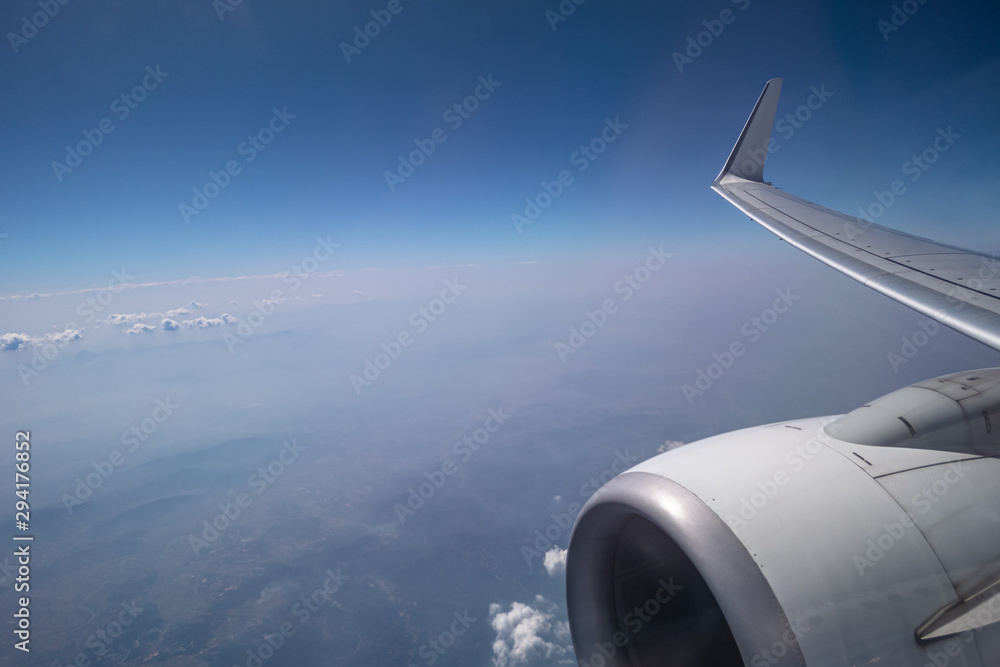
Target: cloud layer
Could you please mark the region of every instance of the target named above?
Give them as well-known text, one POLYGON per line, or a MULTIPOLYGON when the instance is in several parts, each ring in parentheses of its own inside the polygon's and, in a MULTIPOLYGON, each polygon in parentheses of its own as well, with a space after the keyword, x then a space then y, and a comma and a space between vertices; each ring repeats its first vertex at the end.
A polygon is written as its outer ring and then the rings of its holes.
POLYGON ((23 333, 8 333, 0 335, 0 351, 13 351, 24 350, 45 345, 47 343, 54 343, 63 348, 67 342, 82 339, 84 329, 67 329, 62 332, 33 337, 23 333))
MULTIPOLYGON (((227 313, 222 313, 219 317, 209 318, 203 316, 178 321, 178 316, 192 314, 185 308, 179 308, 161 312, 147 312, 123 314, 111 314, 98 322, 103 324, 116 325, 123 325, 132 324, 131 328, 124 330, 128 334, 147 333, 156 330, 155 326, 146 324, 143 320, 159 319, 161 328, 166 331, 174 331, 184 328, 192 329, 199 328, 208 328, 225 324, 233 324, 237 322, 236 318, 227 313)), ((198 308, 205 308, 204 304, 192 302, 192 306, 198 308)))
POLYGON ((159 312, 122 314, 111 314, 106 318, 97 320, 100 323, 114 325, 132 324, 148 319, 174 318, 181 315, 189 315, 190 311, 185 308, 170 309, 164 313, 159 312))

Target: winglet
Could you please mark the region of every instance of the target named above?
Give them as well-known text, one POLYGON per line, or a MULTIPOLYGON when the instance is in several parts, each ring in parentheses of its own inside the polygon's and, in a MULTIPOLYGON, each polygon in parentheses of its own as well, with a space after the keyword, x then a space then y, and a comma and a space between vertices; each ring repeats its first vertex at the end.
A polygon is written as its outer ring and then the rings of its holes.
POLYGON ((768 81, 724 167, 715 182, 721 181, 728 174, 763 183, 763 167, 766 159, 783 79, 777 78, 768 81))

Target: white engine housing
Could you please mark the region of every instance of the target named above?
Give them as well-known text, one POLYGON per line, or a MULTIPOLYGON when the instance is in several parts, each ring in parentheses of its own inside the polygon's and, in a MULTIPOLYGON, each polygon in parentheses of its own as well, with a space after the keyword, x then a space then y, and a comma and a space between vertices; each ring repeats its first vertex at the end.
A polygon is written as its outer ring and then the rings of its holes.
MULTIPOLYGON (((768 425, 717 436, 664 453, 621 474, 593 496, 579 516, 571 538, 567 568, 567 596, 574 644, 580 665, 698 665, 803 665, 1000 666, 1000 499, 1000 461, 982 454, 1000 440, 1000 433, 978 434, 999 407, 990 392, 1000 383, 1000 369, 991 369, 934 380, 955 389, 954 403, 975 402, 967 417, 971 446, 925 449, 929 435, 899 421, 908 408, 904 389, 840 418, 821 418, 768 425), (907 437, 889 447, 884 444, 894 421, 907 437), (846 430, 855 439, 879 444, 849 443, 830 436, 846 430)), ((945 426, 959 432, 952 418, 945 426)), ((942 419, 933 421, 940 435, 942 419)))

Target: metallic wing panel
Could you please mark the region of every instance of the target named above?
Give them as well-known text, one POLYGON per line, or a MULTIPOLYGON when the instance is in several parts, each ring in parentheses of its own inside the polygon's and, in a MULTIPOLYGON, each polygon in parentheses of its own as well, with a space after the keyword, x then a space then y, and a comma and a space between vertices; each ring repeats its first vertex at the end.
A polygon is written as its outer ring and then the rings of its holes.
POLYGON ((768 83, 723 170, 712 186, 715 191, 754 220, 787 242, 850 277, 924 314, 995 349, 1000 350, 1000 262, 992 256, 959 248, 901 232, 832 210, 777 189, 763 181, 763 166, 772 143, 771 132, 782 80, 776 79, 768 83))

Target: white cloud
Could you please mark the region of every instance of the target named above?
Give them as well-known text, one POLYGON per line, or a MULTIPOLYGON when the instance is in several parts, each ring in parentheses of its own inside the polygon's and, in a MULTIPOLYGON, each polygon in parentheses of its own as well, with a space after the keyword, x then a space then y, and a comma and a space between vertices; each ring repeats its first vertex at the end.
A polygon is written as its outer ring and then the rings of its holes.
POLYGON ((227 313, 223 313, 219 318, 211 318, 199 317, 192 320, 185 320, 180 323, 185 327, 190 328, 205 328, 227 324, 231 324, 237 322, 236 318, 227 313))
POLYGON ((157 327, 145 324, 142 320, 155 319, 160 319, 160 326, 167 331, 174 331, 183 328, 208 328, 225 324, 236 323, 236 318, 225 312, 216 318, 207 318, 202 316, 192 319, 178 321, 176 318, 181 315, 191 315, 190 311, 184 308, 170 310, 164 313, 154 312, 150 313, 112 314, 100 322, 117 325, 132 324, 132 328, 126 329, 125 333, 140 333, 153 331, 157 327))
MULTIPOLYGON (((111 314, 102 320, 98 320, 97 322, 115 325, 132 324, 153 316, 153 314, 144 313, 118 314, 111 314)), ((157 314, 161 316, 163 314, 157 314)))
POLYGON ((206 304, 195 301, 191 301, 189 305, 194 308, 198 309, 202 309, 206 307, 206 304))
POLYGON ((185 308, 181 307, 163 312, 147 312, 123 314, 111 314, 107 317, 97 322, 101 323, 115 325, 134 324, 145 320, 169 318, 173 319, 179 316, 192 314, 185 308))
POLYGON ((83 335, 83 329, 67 329, 62 332, 45 334, 41 336, 32 336, 21 333, 9 333, 0 335, 0 351, 13 351, 24 350, 50 343, 58 343, 61 348, 66 342, 82 339, 83 335))
POLYGON ((567 551, 558 547, 554 547, 545 553, 543 563, 545 568, 549 575, 554 577, 558 574, 565 572, 567 551))
POLYGON ((26 334, 11 333, 0 335, 0 350, 9 351, 15 351, 32 347, 34 339, 26 334))
POLYGON ((552 660, 572 655, 571 643, 568 623, 557 619, 553 612, 556 607, 539 595, 535 599, 535 607, 515 601, 509 611, 504 612, 501 605, 494 603, 490 605, 490 623, 497 635, 492 646, 494 667, 512 667, 545 661, 549 665, 552 660))
POLYGON ((53 341, 51 342, 63 343, 82 339, 82 335, 83 329, 67 329, 62 332, 51 334, 46 334, 42 336, 43 342, 53 341))

